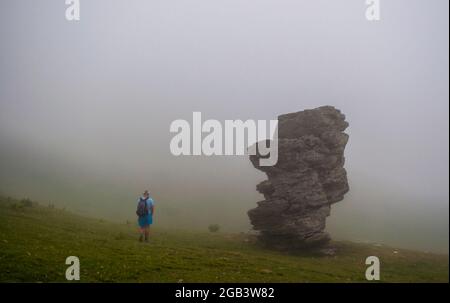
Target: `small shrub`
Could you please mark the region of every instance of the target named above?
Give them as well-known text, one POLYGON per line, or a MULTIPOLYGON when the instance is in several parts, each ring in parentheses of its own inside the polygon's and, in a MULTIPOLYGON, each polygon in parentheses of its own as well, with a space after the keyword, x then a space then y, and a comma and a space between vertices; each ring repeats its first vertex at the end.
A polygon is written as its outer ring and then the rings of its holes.
POLYGON ((212 224, 208 226, 208 230, 213 233, 215 233, 219 231, 220 230, 220 226, 217 224, 212 224))

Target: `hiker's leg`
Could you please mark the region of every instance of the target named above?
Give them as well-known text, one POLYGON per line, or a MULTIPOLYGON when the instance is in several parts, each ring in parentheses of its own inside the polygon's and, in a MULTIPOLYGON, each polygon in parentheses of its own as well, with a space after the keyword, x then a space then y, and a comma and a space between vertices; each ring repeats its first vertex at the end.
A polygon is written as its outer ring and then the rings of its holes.
POLYGON ((149 239, 149 231, 150 227, 148 225, 145 229, 145 241, 148 241, 149 239))
POLYGON ((144 228, 140 228, 139 231, 140 233, 139 240, 141 243, 144 239, 144 232, 145 234, 144 228))

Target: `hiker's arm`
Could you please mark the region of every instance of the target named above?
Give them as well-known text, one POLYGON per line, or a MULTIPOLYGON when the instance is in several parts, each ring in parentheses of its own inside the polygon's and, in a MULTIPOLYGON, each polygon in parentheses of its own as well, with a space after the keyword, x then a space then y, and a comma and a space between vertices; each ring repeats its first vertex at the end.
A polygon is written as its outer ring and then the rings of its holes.
POLYGON ((154 205, 153 204, 151 207, 151 213, 153 216, 155 209, 154 205))

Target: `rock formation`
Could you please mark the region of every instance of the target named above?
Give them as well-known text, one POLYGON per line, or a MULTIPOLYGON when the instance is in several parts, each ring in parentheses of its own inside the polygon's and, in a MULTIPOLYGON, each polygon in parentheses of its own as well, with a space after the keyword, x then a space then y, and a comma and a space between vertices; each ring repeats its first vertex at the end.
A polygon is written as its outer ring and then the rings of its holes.
POLYGON ((264 181, 257 185, 257 190, 264 195, 265 200, 258 202, 258 206, 247 213, 255 230, 259 231, 259 240, 271 247, 283 249, 298 249, 324 246, 330 239, 329 235, 324 231, 325 227, 326 217, 330 215, 330 206, 334 203, 341 201, 349 189, 346 172, 344 168, 344 150, 349 136, 343 132, 348 126, 344 115, 338 110, 330 106, 324 106, 315 109, 282 115, 278 116, 278 163, 274 166, 259 166, 260 155, 250 156, 250 160, 255 167, 267 174, 268 180, 264 181))

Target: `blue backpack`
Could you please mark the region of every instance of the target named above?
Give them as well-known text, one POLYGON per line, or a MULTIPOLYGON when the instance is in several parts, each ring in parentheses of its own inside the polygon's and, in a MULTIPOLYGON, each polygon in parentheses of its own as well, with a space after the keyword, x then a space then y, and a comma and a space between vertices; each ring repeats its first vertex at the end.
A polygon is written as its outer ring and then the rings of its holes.
POLYGON ((146 198, 146 199, 140 198, 137 208, 136 212, 137 216, 142 217, 147 216, 149 213, 147 202, 148 198, 146 198))

